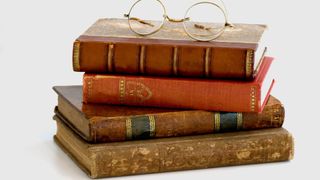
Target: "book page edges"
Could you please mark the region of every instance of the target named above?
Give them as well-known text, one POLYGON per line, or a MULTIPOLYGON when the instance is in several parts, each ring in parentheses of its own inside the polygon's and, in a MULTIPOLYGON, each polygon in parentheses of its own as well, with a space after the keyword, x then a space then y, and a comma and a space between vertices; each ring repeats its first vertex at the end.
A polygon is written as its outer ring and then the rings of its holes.
POLYGON ((269 38, 268 28, 266 27, 264 32, 257 44, 256 51, 255 49, 254 66, 253 70, 254 68, 253 76, 255 76, 257 71, 258 71, 260 65, 262 60, 267 53, 268 42, 269 38))
MULTIPOLYGON (((90 134, 91 130, 90 122, 85 116, 79 108, 79 107, 69 100, 67 93, 65 95, 63 90, 60 90, 64 87, 60 86, 56 86, 52 89, 58 94, 58 105, 56 109, 55 107, 55 112, 59 112, 55 114, 57 114, 62 116, 69 120, 79 131, 81 131, 84 136, 89 140, 91 140, 90 134)), ((69 88, 82 88, 79 86, 69 86, 69 88)))
POLYGON ((269 88, 265 96, 263 92, 261 97, 263 98, 264 96, 264 100, 260 107, 259 113, 260 112, 262 112, 270 96, 270 94, 275 82, 275 80, 273 79, 269 88))
POLYGON ((259 98, 260 96, 260 98, 258 102, 260 102, 260 104, 258 104, 259 107, 258 112, 262 112, 263 109, 270 95, 272 89, 275 82, 272 75, 269 71, 273 61, 273 58, 271 57, 266 57, 268 56, 264 57, 261 63, 261 67, 260 67, 258 72, 257 73, 256 80, 255 80, 258 85, 260 92, 259 98), (261 99, 264 98, 262 103, 261 103, 261 99))

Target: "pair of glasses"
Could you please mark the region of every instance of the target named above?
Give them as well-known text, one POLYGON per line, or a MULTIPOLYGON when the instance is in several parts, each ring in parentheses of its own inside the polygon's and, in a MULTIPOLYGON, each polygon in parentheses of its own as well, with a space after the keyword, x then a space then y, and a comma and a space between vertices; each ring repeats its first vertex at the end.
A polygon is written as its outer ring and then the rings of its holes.
POLYGON ((220 0, 208 1, 204 1, 196 3, 189 7, 185 13, 184 18, 180 19, 175 19, 171 18, 167 15, 165 7, 161 1, 162 0, 138 0, 133 4, 128 13, 123 15, 128 19, 129 28, 135 33, 142 36, 145 36, 153 34, 159 31, 163 26, 166 21, 177 23, 179 22, 183 23, 183 27, 186 34, 193 39, 199 41, 210 41, 215 39, 222 35, 227 27, 234 27, 228 20, 227 12, 224 3, 220 0), (145 14, 146 10, 149 13, 147 18, 145 14))

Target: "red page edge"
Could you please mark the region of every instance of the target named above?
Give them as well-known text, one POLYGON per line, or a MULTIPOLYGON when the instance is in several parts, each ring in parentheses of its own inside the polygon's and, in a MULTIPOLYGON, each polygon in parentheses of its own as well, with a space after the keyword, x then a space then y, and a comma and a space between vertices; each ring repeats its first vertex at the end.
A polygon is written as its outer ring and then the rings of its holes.
POLYGON ((273 79, 270 86, 265 98, 262 105, 261 106, 259 112, 262 112, 270 96, 270 94, 275 82, 275 80, 273 79))

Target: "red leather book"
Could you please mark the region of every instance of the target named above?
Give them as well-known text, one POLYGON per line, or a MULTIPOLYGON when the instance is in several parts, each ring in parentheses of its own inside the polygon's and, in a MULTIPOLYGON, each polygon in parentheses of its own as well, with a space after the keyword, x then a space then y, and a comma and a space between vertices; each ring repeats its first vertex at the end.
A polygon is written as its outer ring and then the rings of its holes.
POLYGON ((166 22, 161 30, 154 34, 147 36, 139 36, 132 32, 128 25, 128 20, 124 19, 100 19, 75 40, 73 48, 73 67, 74 71, 97 73, 122 74, 160 76, 198 77, 252 80, 254 76, 260 60, 264 53, 265 48, 264 44, 266 25, 250 24, 234 24, 234 28, 229 28, 219 37, 213 41, 207 42, 194 41, 184 32, 182 24, 178 23, 166 22))
POLYGON ((180 108, 197 109, 217 111, 240 112, 261 112, 267 100, 274 82, 273 78, 270 82, 264 82, 269 80, 266 76, 273 59, 272 57, 264 57, 255 79, 252 81, 211 80, 207 79, 173 78, 153 77, 131 76, 102 75, 98 74, 84 74, 83 83, 83 99, 84 103, 98 103, 131 105, 136 106, 148 106, 159 107, 180 108))

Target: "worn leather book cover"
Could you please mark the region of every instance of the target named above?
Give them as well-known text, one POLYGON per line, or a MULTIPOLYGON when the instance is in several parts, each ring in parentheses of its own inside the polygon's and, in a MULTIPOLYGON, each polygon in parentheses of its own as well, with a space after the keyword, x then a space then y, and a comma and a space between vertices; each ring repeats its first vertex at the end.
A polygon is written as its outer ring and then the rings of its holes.
POLYGON ((54 138, 56 142, 76 164, 92 178, 96 178, 118 176, 174 171, 237 165, 274 162, 292 160, 294 151, 293 138, 288 131, 282 128, 276 128, 252 131, 192 136, 169 138, 162 138, 151 140, 146 140, 119 142, 112 143, 90 144, 85 141, 63 122, 57 118, 57 132, 54 138))
POLYGON ((130 31, 127 19, 100 19, 88 29, 88 30, 75 40, 73 50, 73 67, 74 71, 79 71, 95 73, 103 73, 136 74, 145 75, 203 77, 214 78, 247 79, 253 79, 254 73, 265 50, 265 45, 262 44, 263 35, 266 29, 266 25, 247 24, 234 24, 234 28, 228 27, 221 36, 213 41, 207 42, 200 42, 192 40, 184 31, 181 23, 166 22, 160 31, 150 36, 140 36, 130 31))
POLYGON ((83 83, 83 101, 86 103, 103 103, 119 105, 144 106, 176 108, 196 109, 216 111, 237 112, 261 112, 268 98, 271 89, 273 85, 273 79, 269 83, 269 78, 265 78, 267 74, 268 70, 271 65, 273 58, 269 57, 265 57, 262 62, 256 77, 253 81, 244 81, 205 79, 177 78, 156 77, 134 76, 107 75, 101 74, 84 74, 83 83), (263 81, 267 79, 268 83, 263 81))
POLYGON ((82 86, 58 86, 53 88, 58 94, 58 106, 55 110, 56 115, 66 123, 73 127, 82 138, 89 142, 94 143, 121 141, 156 138, 217 133, 231 131, 250 130, 257 129, 281 127, 283 123, 285 115, 285 109, 279 100, 271 95, 262 113, 220 112, 214 112, 198 110, 186 110, 140 107, 118 106, 96 104, 86 104, 82 103, 82 86))

